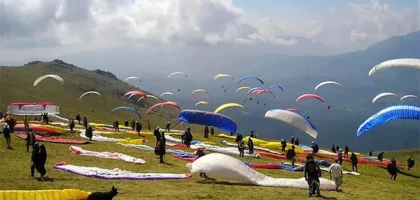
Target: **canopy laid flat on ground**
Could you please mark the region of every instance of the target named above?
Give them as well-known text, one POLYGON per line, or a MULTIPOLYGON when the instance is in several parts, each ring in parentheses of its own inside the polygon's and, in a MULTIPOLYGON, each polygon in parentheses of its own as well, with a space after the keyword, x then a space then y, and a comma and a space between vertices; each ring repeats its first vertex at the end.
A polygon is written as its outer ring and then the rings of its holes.
POLYGON ((89 193, 86 192, 78 189, 64 189, 62 190, 0 190, 0 199, 3 200, 86 200, 89 194, 89 193))
MULTIPOLYGON (((36 140, 36 141, 47 142, 55 143, 70 144, 89 144, 89 142, 81 140, 69 139, 65 138, 49 137, 45 137, 38 135, 35 136, 36 140)), ((26 134, 17 134, 16 136, 22 139, 26 140, 27 136, 26 134)))
POLYGON ((78 155, 90 156, 100 158, 112 159, 119 160, 124 160, 122 161, 138 164, 145 164, 145 161, 142 159, 129 156, 125 154, 119 153, 113 152, 115 153, 107 152, 101 152, 91 151, 85 150, 80 147, 74 146, 70 146, 69 150, 73 153, 77 154, 78 155))
POLYGON ((160 173, 137 173, 129 171, 121 170, 117 168, 111 170, 107 169, 104 169, 96 167, 88 167, 72 165, 66 164, 65 162, 61 162, 54 165, 54 168, 68 172, 80 175, 94 178, 107 179, 131 180, 163 180, 180 179, 184 179, 191 178, 191 174, 182 174, 160 173))

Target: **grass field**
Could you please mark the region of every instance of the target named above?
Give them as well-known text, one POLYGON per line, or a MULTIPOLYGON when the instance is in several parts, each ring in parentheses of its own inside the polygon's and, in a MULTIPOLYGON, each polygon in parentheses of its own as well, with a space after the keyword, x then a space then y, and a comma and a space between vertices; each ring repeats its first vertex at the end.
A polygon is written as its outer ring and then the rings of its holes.
MULTIPOLYGON (((135 172, 151 172, 188 173, 185 162, 168 155, 164 158, 168 164, 159 164, 157 159, 153 152, 135 149, 108 142, 96 142, 82 146, 85 150, 118 152, 145 159, 147 164, 137 165, 115 160, 102 159, 75 155, 68 150, 70 145, 61 144, 45 143, 48 150, 47 175, 53 178, 55 182, 40 182, 30 176, 30 153, 26 153, 24 142, 13 135, 12 146, 16 149, 12 150, 6 150, 4 137, 0 141, 0 158, 1 162, 0 169, 2 176, 0 176, 0 190, 19 189, 33 190, 38 189, 54 189, 77 188, 87 191, 107 191, 114 185, 119 188, 120 194, 116 199, 240 199, 276 199, 280 198, 295 199, 307 198, 307 191, 302 189, 259 187, 233 182, 216 177, 217 181, 203 182, 197 174, 193 174, 193 178, 185 180, 166 180, 152 181, 104 180, 84 177, 54 169, 53 164, 64 160, 69 164, 84 166, 94 166, 109 169, 118 168, 135 172)), ((419 199, 420 177, 420 168, 418 164, 410 171, 404 170, 405 175, 399 173, 397 181, 391 181, 385 169, 371 165, 359 165, 360 176, 345 175, 344 180, 343 192, 329 192, 323 191, 324 198, 331 199, 419 199)), ((394 152, 386 152, 385 157, 395 156, 400 161, 404 162, 410 154, 417 162, 420 158, 420 149, 394 152)), ((299 172, 292 172, 281 170, 257 170, 264 174, 275 177, 300 178, 303 174, 299 172)), ((260 158, 245 158, 244 160, 260 163, 275 162, 281 162, 280 160, 260 158)), ((153 146, 154 137, 146 137, 148 146, 153 146)), ((194 139, 203 140, 200 133, 194 133, 194 139)), ((114 135, 121 138, 132 137, 134 135, 114 135)), ((344 163, 344 168, 350 171, 350 163, 344 163)), ((64 137, 75 138, 79 137, 68 133, 64 137)), ((221 138, 210 138, 210 141, 218 142, 221 138)), ((322 177, 329 178, 325 172, 322 177)))
MULTIPOLYGON (((84 177, 54 169, 53 165, 58 162, 65 161, 69 164, 84 166, 93 166, 109 169, 118 168, 135 172, 147 172, 188 173, 185 162, 168 155, 164 158, 168 164, 159 164, 157 159, 153 152, 129 148, 111 142, 96 142, 82 146, 85 150, 118 152, 145 159, 146 164, 142 165, 130 164, 122 161, 80 156, 73 154, 68 150, 70 145, 61 144, 45 143, 48 152, 47 171, 47 176, 53 178, 55 182, 40 182, 30 176, 30 153, 26 153, 24 141, 12 135, 12 146, 16 149, 12 150, 6 150, 4 137, 0 136, 0 190, 20 189, 24 190, 77 188, 87 191, 109 191, 113 185, 118 186, 120 194, 116 199, 266 199, 302 199, 307 198, 307 191, 302 189, 259 187, 233 182, 216 177, 217 181, 203 182, 196 173, 191 179, 183 180, 140 181, 112 180, 104 180, 84 177)), ((51 62, 45 63, 41 62, 23 67, 0 67, 0 106, 3 110, 9 103, 19 101, 26 102, 49 101, 57 103, 61 109, 61 116, 69 117, 79 113, 87 116, 90 121, 109 124, 116 119, 130 119, 135 115, 125 111, 110 113, 111 109, 117 106, 131 106, 139 110, 144 117, 146 108, 155 102, 137 103, 126 101, 119 97, 126 92, 135 88, 119 80, 91 71, 51 62), (63 87, 54 80, 45 80, 36 87, 32 86, 33 81, 38 77, 45 74, 58 74, 66 80, 63 87), (81 94, 90 90, 95 90, 101 93, 102 97, 92 96, 87 96, 81 100, 77 100, 81 94)), ((326 199, 420 199, 420 149, 393 152, 385 152, 385 158, 395 156, 397 160, 406 164, 407 157, 411 155, 417 162, 415 168, 409 171, 405 170, 398 176, 397 181, 391 181, 386 169, 370 165, 359 164, 360 176, 345 175, 344 179, 343 192, 322 192, 326 199)), ((152 127, 163 126, 168 121, 174 121, 178 111, 172 109, 160 108, 161 112, 156 113, 144 118, 151 122, 152 127)), ((257 170, 272 177, 299 178, 304 175, 300 172, 292 172, 281 170, 257 170)), ((280 160, 261 158, 246 158, 242 160, 258 163, 280 163, 280 160)), ((198 127, 193 127, 194 140, 204 140, 198 127)), ((77 134, 65 133, 62 137, 80 139, 77 134)), ((154 146, 154 136, 146 137, 148 146, 154 146)), ((115 135, 109 137, 134 138, 138 137, 131 135, 115 135)), ((213 137, 208 140, 218 143, 222 139, 213 137)), ((344 168, 350 171, 350 163, 344 163, 344 168)), ((329 178, 325 172, 322 177, 329 178)), ((142 120, 143 126, 146 121, 142 120)))

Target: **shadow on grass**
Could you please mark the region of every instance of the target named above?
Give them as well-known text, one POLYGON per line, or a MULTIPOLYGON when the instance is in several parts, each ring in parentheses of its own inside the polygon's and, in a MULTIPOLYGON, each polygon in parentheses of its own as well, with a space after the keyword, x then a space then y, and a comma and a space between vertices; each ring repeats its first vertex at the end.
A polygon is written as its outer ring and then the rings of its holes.
POLYGON ((40 182, 54 182, 54 179, 50 177, 44 176, 46 177, 40 178, 42 177, 36 177, 35 179, 40 182))
POLYGON ((402 175, 414 178, 420 179, 420 176, 415 175, 407 173, 408 172, 399 171, 399 174, 403 174, 402 175))
POLYGON ((196 182, 199 183, 204 184, 208 184, 225 185, 242 186, 256 186, 251 184, 246 183, 236 182, 220 181, 215 180, 217 179, 210 179, 208 180, 203 180, 196 182))
POLYGON ((316 198, 331 200, 335 200, 338 198, 332 197, 328 197, 321 195, 322 196, 316 198))

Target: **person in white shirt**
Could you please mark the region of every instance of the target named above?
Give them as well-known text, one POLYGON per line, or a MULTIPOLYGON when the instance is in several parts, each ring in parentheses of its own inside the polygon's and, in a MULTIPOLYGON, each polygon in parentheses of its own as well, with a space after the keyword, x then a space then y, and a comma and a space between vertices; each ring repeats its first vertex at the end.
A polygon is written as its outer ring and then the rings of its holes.
POLYGON ((332 164, 329 168, 330 179, 334 179, 334 181, 336 185, 336 191, 339 191, 339 187, 343 184, 343 172, 342 168, 340 164, 338 164, 338 160, 336 159, 334 164, 332 164))

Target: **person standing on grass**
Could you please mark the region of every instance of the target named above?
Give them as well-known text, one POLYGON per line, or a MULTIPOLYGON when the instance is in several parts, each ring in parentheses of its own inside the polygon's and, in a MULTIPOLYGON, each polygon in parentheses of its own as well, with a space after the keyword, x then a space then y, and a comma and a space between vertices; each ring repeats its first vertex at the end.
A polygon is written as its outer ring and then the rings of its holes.
POLYGON ((350 157, 348 156, 349 152, 349 147, 346 145, 344 149, 344 157, 348 157, 346 158, 350 157))
POLYGON ((167 122, 166 126, 165 131, 169 132, 170 130, 171 123, 169 122, 167 122))
POLYGON ((209 135, 209 130, 208 126, 205 126, 204 131, 204 138, 208 139, 209 135))
POLYGON ((321 177, 321 171, 318 165, 311 154, 310 154, 306 156, 306 160, 307 160, 304 167, 304 177, 307 182, 309 186, 309 195, 310 197, 316 193, 318 195, 316 196, 321 196, 320 191, 320 182, 319 177, 321 177))
POLYGON ((281 150, 284 154, 285 152, 285 151, 287 144, 285 140, 281 139, 281 150))
POLYGON ((69 121, 69 123, 70 121, 69 126, 71 132, 75 132, 74 131, 75 124, 73 119, 71 117, 69 121))
POLYGON ((410 156, 407 161, 407 167, 409 171, 412 167, 414 167, 415 162, 414 159, 413 160, 411 156, 410 156))
POLYGON ((295 156, 296 157, 295 147, 293 144, 292 148, 287 150, 286 154, 286 158, 292 162, 292 166, 294 167, 295 166, 294 164, 296 160, 295 156))
POLYGON ((137 131, 138 135, 139 137, 140 135, 140 133, 143 127, 142 126, 140 122, 139 121, 135 121, 135 130, 137 131))
POLYGON ((294 145, 295 141, 295 139, 293 135, 291 138, 291 144, 294 145))
POLYGON ((160 139, 157 146, 158 146, 158 151, 159 155, 160 163, 164 163, 164 162, 163 158, 166 153, 166 141, 164 132, 162 132, 161 135, 160 139))
POLYGON ((92 140, 93 134, 93 130, 92 126, 89 125, 85 132, 85 136, 89 138, 90 142, 92 140))
POLYGON ((24 117, 24 122, 25 132, 28 132, 29 130, 29 118, 26 114, 24 117))
POLYGON ((6 141, 7 147, 7 149, 13 149, 13 147, 11 147, 11 131, 9 127, 9 125, 5 125, 3 131, 3 135, 6 141))
POLYGON ((380 152, 377 157, 379 161, 383 162, 381 161, 383 161, 384 153, 385 152, 380 152))
POLYGON ((124 122, 124 126, 127 127, 129 126, 129 124, 128 120, 125 120, 124 122))
POLYGON ((190 148, 191 143, 193 139, 192 132, 191 134, 191 129, 188 127, 184 134, 185 134, 184 137, 184 142, 187 147, 190 148))
POLYGON ((336 187, 336 191, 339 191, 339 187, 343 184, 343 171, 341 165, 338 164, 338 160, 336 159, 334 164, 330 165, 329 169, 330 179, 333 179, 335 183, 336 187))
POLYGON ((391 176, 391 180, 394 180, 395 181, 397 176, 398 168, 396 164, 396 162, 395 158, 392 158, 390 163, 387 166, 387 170, 388 172, 391 176))
POLYGON ((254 154, 254 146, 253 142, 252 137, 249 137, 247 145, 248 145, 249 154, 252 154, 250 155, 254 154))
MULTIPOLYGON (((199 148, 196 153, 196 157, 195 157, 194 161, 201 157, 205 156, 205 154, 203 148, 199 148)), ((205 180, 208 180, 209 179, 205 173, 200 173, 200 177, 204 178, 202 177, 204 177, 205 180)))
POLYGON ((342 149, 339 149, 337 156, 338 154, 338 161, 341 166, 342 164, 342 158, 343 156, 342 149))
POLYGON ((353 151, 350 158, 351 162, 352 168, 353 173, 354 171, 357 172, 358 172, 357 163, 358 163, 358 159, 355 153, 353 151))
POLYGON ((338 153, 336 151, 335 145, 332 145, 331 151, 334 153, 338 153))
POLYGON ((215 133, 215 132, 213 127, 211 125, 210 131, 210 133, 213 137, 215 133))
POLYGON ((86 116, 83 117, 83 123, 86 130, 88 127, 88 120, 86 116))
POLYGON ((299 138, 296 138, 295 140, 295 144, 293 145, 298 146, 299 146, 300 143, 299 138))
POLYGON ((77 114, 76 116, 76 120, 77 120, 79 125, 81 125, 81 119, 80 114, 77 114))
POLYGON ((244 151, 245 147, 244 140, 241 140, 238 144, 239 153, 239 157, 244 157, 244 151))
POLYGON ((30 127, 26 135, 26 148, 28 153, 29 151, 29 146, 33 146, 34 145, 36 141, 36 137, 34 133, 33 133, 31 128, 30 127))

